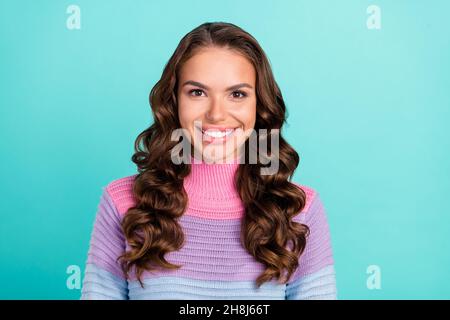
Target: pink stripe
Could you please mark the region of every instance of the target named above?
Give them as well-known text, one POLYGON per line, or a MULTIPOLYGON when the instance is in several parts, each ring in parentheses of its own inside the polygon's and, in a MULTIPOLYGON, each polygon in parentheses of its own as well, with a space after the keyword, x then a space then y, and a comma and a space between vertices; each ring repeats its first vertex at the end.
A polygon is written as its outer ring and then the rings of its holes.
MULTIPOLYGON (((238 196, 237 192, 223 189, 218 192, 225 192, 223 197, 214 197, 215 193, 210 191, 209 196, 193 188, 187 188, 189 200, 189 204, 185 214, 186 215, 211 219, 227 220, 228 219, 238 219, 244 216, 244 207, 242 202, 238 196)), ((106 188, 111 196, 114 203, 119 213, 123 216, 136 202, 132 191, 134 179, 136 175, 131 175, 112 181, 106 188)), ((310 187, 293 182, 296 186, 301 188, 305 191, 306 197, 306 202, 305 206, 301 212, 307 212, 317 192, 310 187)), ((187 184, 191 185, 188 180, 187 184)), ((220 185, 219 181, 216 185, 220 185)))

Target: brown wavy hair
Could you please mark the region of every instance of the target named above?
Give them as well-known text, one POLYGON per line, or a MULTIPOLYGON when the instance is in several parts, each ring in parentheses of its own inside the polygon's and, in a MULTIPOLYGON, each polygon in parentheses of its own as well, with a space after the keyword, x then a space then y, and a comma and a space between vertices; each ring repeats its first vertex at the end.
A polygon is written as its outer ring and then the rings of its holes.
MULTIPOLYGON (((154 270, 156 266, 173 269, 182 267, 168 262, 164 257, 166 253, 178 250, 184 245, 184 234, 178 220, 186 210, 188 197, 183 185, 183 180, 190 172, 190 163, 174 164, 171 159, 171 150, 180 142, 171 140, 172 131, 181 127, 178 116, 177 103, 177 90, 179 70, 185 61, 191 57, 200 49, 208 46, 231 49, 245 56, 253 65, 256 70, 256 90, 257 100, 255 130, 266 129, 269 134, 271 129, 279 129, 279 168, 275 175, 260 175, 261 163, 252 164, 244 163, 239 165, 235 178, 235 185, 245 208, 245 213, 241 226, 241 243, 250 254, 267 269, 255 279, 257 286, 274 278, 280 283, 286 283, 298 266, 300 256, 304 250, 310 230, 306 225, 293 221, 293 217, 299 214, 305 205, 306 195, 302 189, 290 181, 299 163, 298 153, 285 141, 281 134, 281 128, 286 119, 286 109, 281 92, 274 78, 269 61, 264 52, 254 37, 234 24, 222 22, 208 22, 197 27, 183 37, 164 68, 160 79, 151 90, 149 98, 153 114, 153 123, 136 138, 132 160, 139 168, 133 184, 133 192, 136 202, 135 206, 129 208, 122 221, 123 231, 130 248, 119 257, 124 274, 128 276, 130 271, 134 266, 137 278, 143 288, 142 273, 146 270, 154 270)), ((247 138, 245 150, 249 150, 247 138)))

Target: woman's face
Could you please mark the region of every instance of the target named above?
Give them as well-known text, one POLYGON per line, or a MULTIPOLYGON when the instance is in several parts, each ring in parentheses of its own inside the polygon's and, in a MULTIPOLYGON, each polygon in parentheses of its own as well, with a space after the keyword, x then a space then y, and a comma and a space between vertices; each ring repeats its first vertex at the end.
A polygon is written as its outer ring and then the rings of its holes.
POLYGON ((256 118, 256 94, 255 89, 256 73, 252 64, 243 56, 228 49, 212 47, 202 49, 184 63, 179 72, 177 95, 179 119, 181 126, 189 135, 188 137, 196 152, 209 162, 221 162, 231 158, 236 159, 239 149, 248 137, 254 127, 256 118))

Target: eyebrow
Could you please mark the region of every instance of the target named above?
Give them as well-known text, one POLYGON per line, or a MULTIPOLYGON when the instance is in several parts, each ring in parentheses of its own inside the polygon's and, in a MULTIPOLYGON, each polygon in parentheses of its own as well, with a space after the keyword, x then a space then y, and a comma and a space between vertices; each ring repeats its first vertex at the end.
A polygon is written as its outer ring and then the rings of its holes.
MULTIPOLYGON (((204 89, 208 90, 211 89, 207 86, 201 83, 196 81, 189 80, 185 82, 184 82, 182 86, 189 85, 189 84, 192 85, 197 86, 204 89)), ((249 84, 247 83, 240 83, 235 85, 234 85, 227 88, 226 91, 230 91, 240 89, 238 88, 246 87, 252 89, 254 88, 249 84)))

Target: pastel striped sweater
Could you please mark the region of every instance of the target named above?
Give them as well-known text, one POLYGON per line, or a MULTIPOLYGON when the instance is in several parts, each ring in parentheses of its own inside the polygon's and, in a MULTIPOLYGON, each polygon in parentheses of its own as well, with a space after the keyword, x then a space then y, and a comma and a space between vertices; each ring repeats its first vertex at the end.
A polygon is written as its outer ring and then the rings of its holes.
POLYGON ((265 283, 258 289, 255 284, 255 279, 264 269, 263 265, 255 260, 240 243, 240 220, 244 215, 244 208, 233 182, 233 176, 239 165, 238 163, 220 164, 192 163, 191 174, 184 179, 184 186, 188 196, 188 208, 179 220, 185 235, 185 244, 180 250, 166 254, 167 261, 183 266, 176 270, 159 269, 155 271, 144 271, 143 275, 144 289, 142 289, 134 274, 127 281, 116 259, 124 250, 129 248, 121 229, 120 222, 129 207, 134 204, 132 186, 135 175, 125 177, 111 182, 103 190, 93 226, 82 286, 81 299, 189 299, 193 300, 230 299, 262 300, 337 299, 336 282, 330 235, 325 210, 318 193, 313 189, 299 184, 307 194, 306 207, 293 220, 307 224, 311 231, 305 250, 299 260, 299 266, 287 284, 280 284, 273 280, 265 283))

